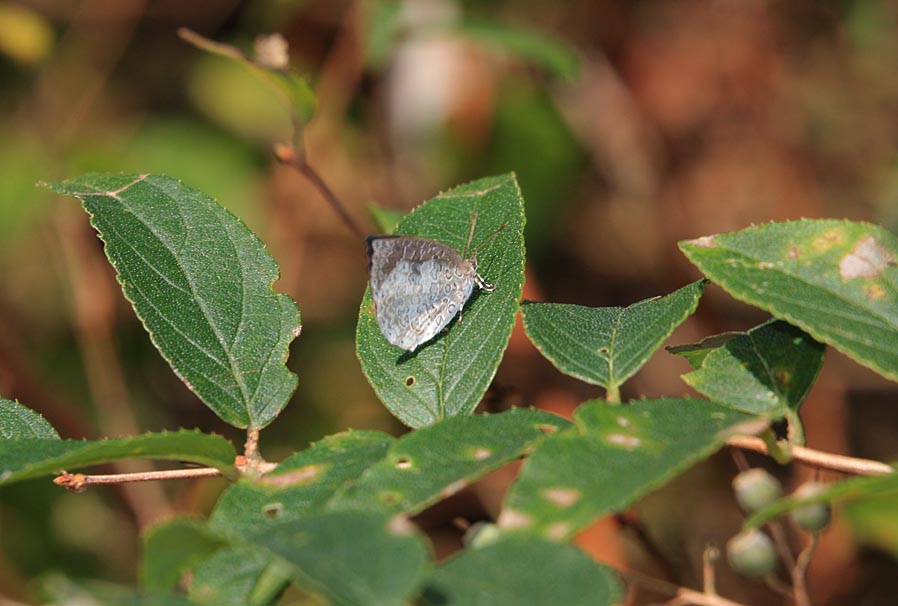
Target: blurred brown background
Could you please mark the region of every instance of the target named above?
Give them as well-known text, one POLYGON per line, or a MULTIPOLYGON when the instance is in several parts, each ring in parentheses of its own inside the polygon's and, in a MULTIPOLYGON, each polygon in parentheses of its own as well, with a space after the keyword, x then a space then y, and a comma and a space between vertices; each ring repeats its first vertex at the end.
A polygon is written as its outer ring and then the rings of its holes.
MULTIPOLYGON (((308 74, 319 97, 319 112, 304 133, 309 159, 358 220, 371 228, 366 209, 372 203, 405 211, 440 191, 468 179, 515 170, 527 202, 528 298, 597 306, 620 305, 672 291, 699 276, 677 251, 677 241, 769 221, 803 217, 842 217, 898 226, 898 4, 885 0, 644 0, 636 1, 444 0, 370 1, 294 0, 238 1, 39 0, 0 3, 0 393, 40 411, 68 438, 115 436, 168 428, 197 427, 242 440, 194 398, 156 353, 121 293, 83 214, 72 200, 54 198, 33 184, 92 171, 164 172, 210 194, 244 220, 266 243, 283 271, 277 287, 297 299, 305 322, 289 363, 301 380, 290 408, 262 435, 262 452, 274 461, 329 433, 349 427, 401 432, 367 385, 354 354, 354 323, 366 280, 364 247, 302 177, 271 160, 271 145, 290 138, 289 119, 270 90, 240 67, 192 48, 175 35, 180 26, 249 49, 255 36, 279 31, 289 40, 293 66, 308 74), (579 59, 579 74, 565 78, 554 59, 567 46, 579 59), (509 43, 507 32, 526 32, 524 44, 509 43), (548 49, 528 36, 546 36, 548 49)), ((70 598, 91 580, 134 582, 138 528, 173 511, 207 513, 224 484, 214 481, 103 489, 70 496, 43 479, 0 491, 0 595, 30 601, 70 598)), ((647 499, 638 510, 642 525, 660 553, 653 556, 629 533, 606 521, 584 534, 579 543, 597 558, 698 588, 702 548, 732 536, 741 521, 728 488, 735 465, 724 453, 647 499)), ((832 351, 804 410, 811 447, 889 460, 898 453, 895 387, 832 351)), ((811 569, 810 586, 814 604, 895 604, 895 561, 855 546, 837 519, 811 569)), ((485 406, 537 405, 565 415, 599 390, 558 374, 517 332, 485 406)), ((459 534, 451 518, 486 519, 495 514, 512 470, 503 470, 420 518, 442 556, 457 548, 459 534)), ((710 285, 697 315, 677 331, 670 343, 691 342, 718 331, 747 329, 766 318, 710 285)), ((661 351, 624 389, 624 397, 686 395, 684 361, 661 351)), ((721 569, 722 592, 754 604, 788 603, 758 584, 743 582, 721 569)), ((809 476, 807 468, 777 470, 791 485, 809 476)), ((640 591, 635 603, 653 599, 640 591)))

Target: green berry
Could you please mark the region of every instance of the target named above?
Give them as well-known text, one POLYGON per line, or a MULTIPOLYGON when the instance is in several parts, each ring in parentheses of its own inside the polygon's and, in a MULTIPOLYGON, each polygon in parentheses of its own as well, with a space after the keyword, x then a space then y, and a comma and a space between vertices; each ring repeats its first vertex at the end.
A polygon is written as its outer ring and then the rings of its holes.
POLYGON ((731 538, 727 544, 727 557, 731 568, 742 576, 753 578, 766 576, 774 570, 776 563, 776 554, 771 540, 767 535, 756 529, 748 529, 731 538))
MULTIPOLYGON (((811 532, 816 532, 826 527, 831 519, 831 509, 828 503, 819 502, 802 505, 790 511, 790 517, 793 523, 798 527, 811 532)), ((826 489, 825 485, 814 482, 807 482, 796 489, 792 495, 793 498, 802 499, 809 498, 818 495, 826 489)))
POLYGON ((737 475, 733 480, 732 484, 736 499, 742 509, 747 513, 754 513, 764 508, 782 496, 782 488, 780 482, 763 468, 753 468, 737 475))

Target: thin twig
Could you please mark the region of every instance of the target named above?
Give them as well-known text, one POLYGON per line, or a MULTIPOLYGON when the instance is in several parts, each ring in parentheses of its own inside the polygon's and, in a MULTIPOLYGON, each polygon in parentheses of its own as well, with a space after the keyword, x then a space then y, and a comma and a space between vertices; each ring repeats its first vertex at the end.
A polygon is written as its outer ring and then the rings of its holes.
MULTIPOLYGON (((877 461, 824 452, 796 445, 791 445, 791 452, 794 459, 813 466, 858 475, 886 475, 895 473, 895 469, 887 464, 877 461)), ((726 441, 729 446, 757 452, 764 454, 768 453, 766 444, 759 438, 747 436, 733 436, 726 441)))
POLYGON ((104 484, 117 484, 160 480, 181 479, 213 477, 222 475, 221 470, 215 468, 202 467, 196 468, 139 472, 114 474, 89 475, 78 473, 70 473, 64 472, 53 479, 54 483, 76 493, 83 492, 89 485, 104 484))
POLYGON ((795 565, 795 558, 790 546, 784 529, 782 525, 779 521, 774 519, 767 523, 768 529, 773 539, 774 544, 786 569, 792 571, 795 565))
POLYGON ((718 548, 712 545, 707 545, 703 553, 702 561, 703 567, 703 593, 707 595, 717 595, 716 586, 715 564, 720 556, 720 552, 718 548))
POLYGON ((810 542, 804 550, 799 554, 796 564, 791 573, 794 596, 796 606, 810 606, 810 599, 807 591, 806 578, 806 573, 818 543, 819 533, 812 533, 810 542))
POLYGON ((366 233, 356 222, 348 212, 345 206, 316 170, 303 158, 293 166, 306 177, 319 191, 331 207, 340 217, 344 223, 357 237, 361 239, 365 237, 366 233))

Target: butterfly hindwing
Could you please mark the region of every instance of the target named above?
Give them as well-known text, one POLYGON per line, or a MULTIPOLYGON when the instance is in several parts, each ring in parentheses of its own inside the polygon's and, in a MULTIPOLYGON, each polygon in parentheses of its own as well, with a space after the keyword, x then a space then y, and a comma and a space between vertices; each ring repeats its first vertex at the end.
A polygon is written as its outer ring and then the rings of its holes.
POLYGON ((475 281, 476 268, 473 261, 462 258, 457 251, 446 245, 435 241, 412 237, 395 236, 368 238, 370 281, 377 322, 383 334, 390 343, 405 350, 412 351, 439 333, 458 313, 471 294, 475 281))

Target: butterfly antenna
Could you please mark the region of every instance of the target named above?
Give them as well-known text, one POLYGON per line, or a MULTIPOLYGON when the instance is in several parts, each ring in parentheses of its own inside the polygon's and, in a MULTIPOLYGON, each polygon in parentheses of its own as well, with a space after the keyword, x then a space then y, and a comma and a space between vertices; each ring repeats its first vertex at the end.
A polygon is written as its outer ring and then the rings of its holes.
POLYGON ((467 251, 469 251, 472 240, 474 233, 478 217, 478 211, 474 210, 472 217, 471 227, 465 249, 465 256, 467 256, 467 251))
POLYGON ((487 244, 504 229, 508 227, 508 223, 503 223, 502 225, 489 235, 486 239, 476 246, 470 258, 472 259, 476 259, 477 252, 484 246, 487 244))

